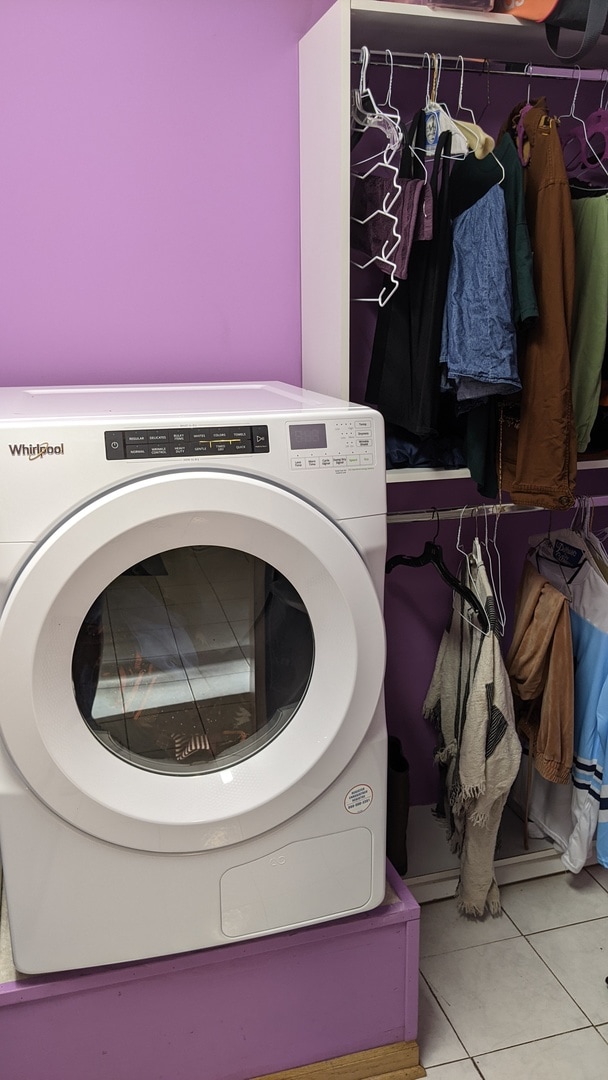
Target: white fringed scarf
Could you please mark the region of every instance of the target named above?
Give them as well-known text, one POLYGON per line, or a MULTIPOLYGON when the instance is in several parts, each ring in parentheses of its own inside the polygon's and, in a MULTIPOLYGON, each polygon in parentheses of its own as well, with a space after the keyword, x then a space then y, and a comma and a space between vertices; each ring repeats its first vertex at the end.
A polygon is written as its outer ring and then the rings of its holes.
POLYGON ((450 811, 448 834, 452 850, 460 855, 460 879, 456 894, 459 911, 480 918, 488 909, 493 916, 501 913, 500 895, 494 874, 494 858, 498 829, 507 797, 518 771, 522 749, 515 728, 513 698, 496 631, 495 604, 482 560, 470 555, 462 580, 474 588, 488 615, 491 631, 484 637, 475 613, 460 594, 455 591, 450 624, 443 636, 430 686, 423 707, 425 717, 430 718, 441 733, 441 744, 435 759, 447 768, 446 788, 450 811))

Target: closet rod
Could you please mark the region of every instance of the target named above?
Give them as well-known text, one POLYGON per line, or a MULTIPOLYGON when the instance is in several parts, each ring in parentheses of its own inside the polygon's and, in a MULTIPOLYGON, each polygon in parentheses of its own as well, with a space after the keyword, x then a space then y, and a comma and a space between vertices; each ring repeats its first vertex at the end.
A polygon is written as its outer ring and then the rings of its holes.
MULTIPOLYGON (((481 516, 486 512, 493 515, 517 513, 543 512, 550 513, 554 512, 541 507, 522 506, 511 503, 497 503, 494 504, 466 505, 462 507, 452 507, 440 509, 435 508, 399 513, 387 513, 387 524, 407 523, 420 522, 429 520, 433 521, 481 516)), ((591 510, 608 506, 608 496, 588 496, 591 510)))
MULTIPOLYGON (((598 81, 608 78, 608 69, 589 69, 551 68, 550 66, 518 65, 516 70, 509 66, 492 66, 492 62, 486 59, 470 58, 463 58, 465 66, 464 72, 473 74, 498 75, 514 75, 519 77, 532 78, 579 79, 583 81, 598 81)), ((370 50, 369 65, 380 66, 390 66, 392 54, 394 67, 422 70, 425 54, 406 53, 389 50, 370 50)), ((442 71, 462 71, 461 57, 445 56, 441 54, 442 71), (453 66, 445 67, 446 63, 453 66)), ((361 49, 351 49, 351 64, 356 65, 361 63, 361 49)), ((501 61, 494 61, 495 65, 501 61)))

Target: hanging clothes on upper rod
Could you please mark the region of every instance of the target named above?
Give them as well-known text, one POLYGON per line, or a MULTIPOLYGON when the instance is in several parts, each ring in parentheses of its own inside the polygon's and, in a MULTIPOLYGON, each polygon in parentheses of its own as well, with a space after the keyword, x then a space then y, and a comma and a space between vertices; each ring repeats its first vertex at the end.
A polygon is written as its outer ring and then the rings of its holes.
MULTIPOLYGON (((526 204, 525 219, 533 224, 545 212, 537 206, 559 190, 562 200, 553 199, 552 222, 545 235, 565 238, 560 248, 550 253, 536 235, 524 259, 518 259, 516 236, 521 238, 521 211, 505 198, 509 230, 508 273, 490 273, 483 262, 497 217, 493 207, 479 237, 482 198, 501 200, 487 190, 500 176, 477 177, 472 159, 449 164, 449 211, 452 230, 451 282, 444 301, 440 353, 437 359, 432 331, 428 336, 432 361, 410 365, 408 358, 413 333, 416 357, 427 357, 427 342, 415 330, 430 307, 429 292, 405 305, 399 293, 411 294, 413 284, 396 290, 385 310, 356 318, 353 349, 360 354, 372 338, 368 321, 377 320, 371 357, 353 358, 353 369, 360 369, 361 398, 380 409, 387 423, 388 467, 468 468, 483 497, 496 499, 501 488, 519 503, 541 504, 558 510, 572 504, 575 491, 576 457, 572 416, 567 407, 568 389, 559 382, 554 361, 546 377, 551 411, 549 427, 529 419, 540 395, 534 374, 540 366, 529 361, 529 350, 542 357, 562 355, 553 330, 563 326, 553 304, 548 312, 548 275, 564 268, 563 343, 566 349, 571 314, 571 229, 566 218, 573 215, 566 173, 542 184, 540 198, 532 195, 536 182, 526 185, 527 174, 538 169, 544 140, 538 138, 531 164, 509 160, 509 177, 520 174, 521 202, 526 204), (479 343, 471 323, 485 282, 492 280, 490 314, 496 315, 496 283, 512 278, 512 301, 505 299, 501 312, 512 302, 512 318, 519 341, 502 316, 493 320, 487 342, 479 343), (560 444, 560 453, 543 457, 542 446, 560 444), (467 261, 462 266, 460 252, 453 253, 458 242, 467 261), (525 373, 522 392, 517 381, 525 373), (536 453, 531 453, 530 440, 535 441, 536 453), (467 237, 476 235, 475 243, 468 244, 467 237), (519 407, 519 393, 524 396, 524 406, 519 407), (536 294, 537 282, 541 290, 541 302, 536 294)), ((508 75, 528 79, 528 98, 521 115, 531 100, 530 83, 540 79, 560 84, 558 113, 564 112, 564 85, 606 81, 606 71, 584 71, 445 56, 439 58, 440 71, 460 76, 460 92, 452 107, 453 123, 469 124, 470 111, 462 106, 462 79, 471 80, 465 97, 470 105, 474 83, 508 75)), ((418 54, 391 52, 391 73, 404 68, 426 72, 426 60, 418 54)), ((392 100, 401 107, 404 120, 412 101, 412 76, 409 83, 397 83, 392 100)), ((608 383, 600 400, 599 387, 584 388, 584 400, 595 413, 608 397, 608 383)), ((514 133, 504 130, 499 154, 514 157, 517 145, 514 133)), ((559 156, 559 132, 547 107, 547 130, 559 156)), ((371 51, 368 74, 387 64, 386 54, 371 51)), ((579 450, 589 435, 593 415, 580 424, 579 450)), ((501 92, 493 102, 492 136, 501 92)), ((433 326, 438 327, 438 304, 433 307, 433 326)), ((587 327, 590 321, 582 316, 577 325, 587 327)), ((471 126, 480 126, 480 119, 470 116, 471 126)), ((568 380, 573 366, 563 364, 568 380)), ((497 153, 503 171, 508 163, 497 153)), ((439 91, 430 97, 445 101, 439 91)), ((597 199, 596 215, 602 210, 597 199)))

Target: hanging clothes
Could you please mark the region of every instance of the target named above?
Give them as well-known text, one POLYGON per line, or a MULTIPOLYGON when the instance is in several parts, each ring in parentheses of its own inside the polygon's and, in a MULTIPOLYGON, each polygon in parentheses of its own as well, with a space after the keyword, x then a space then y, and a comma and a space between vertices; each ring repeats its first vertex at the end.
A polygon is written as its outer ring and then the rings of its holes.
POLYGON ((448 832, 451 848, 460 855, 460 878, 456 894, 458 909, 464 914, 481 918, 487 910, 493 915, 501 914, 500 894, 494 873, 494 858, 499 827, 508 794, 518 771, 521 758, 521 746, 515 728, 513 700, 508 677, 502 658, 497 627, 495 604, 481 557, 468 558, 468 571, 463 570, 462 579, 469 573, 471 584, 481 601, 490 621, 490 633, 482 634, 473 612, 461 595, 455 592, 450 623, 443 636, 430 686, 423 707, 424 716, 432 721, 441 734, 441 745, 437 755, 438 762, 446 766, 446 791, 449 810, 448 832))
MULTIPOLYGON (((505 280, 509 271, 512 299, 511 320, 516 329, 526 328, 539 314, 534 290, 532 254, 525 212, 523 185, 523 168, 510 135, 504 134, 493 153, 479 160, 472 155, 453 165, 451 176, 451 212, 454 219, 466 212, 494 186, 499 182, 503 192, 507 223, 509 266, 505 273, 505 280)), ((477 401, 466 417, 464 457, 472 478, 476 482, 478 490, 484 497, 495 499, 498 494, 497 458, 498 438, 497 400, 491 396, 486 402, 477 401)), ((513 340, 513 359, 516 364, 516 344, 513 340)))
POLYGON ((524 565, 516 600, 513 638, 506 660, 514 697, 517 727, 528 742, 529 753, 539 774, 551 783, 565 784, 569 783, 573 757, 574 731, 574 681, 572 639, 568 599, 538 572, 528 559, 524 565))
POLYGON ((562 861, 567 869, 577 873, 582 869, 591 852, 595 832, 597 858, 601 865, 608 866, 608 783, 604 783, 604 774, 608 779, 608 584, 597 568, 594 556, 586 540, 578 533, 564 529, 549 536, 531 538, 532 547, 529 558, 545 578, 567 597, 569 604, 575 669, 573 786, 570 829, 566 838, 562 861))
POLYGON ((526 212, 534 254, 534 279, 540 316, 522 341, 519 357, 520 375, 523 387, 520 403, 503 407, 501 417, 500 461, 501 481, 515 503, 563 509, 573 504, 576 473, 576 446, 570 380, 570 341, 574 287, 574 233, 569 186, 555 119, 549 115, 545 99, 541 98, 530 106, 522 102, 512 111, 505 126, 520 142, 523 157, 526 212))
POLYGON ((525 329, 538 318, 538 307, 534 285, 533 256, 525 208, 523 168, 510 135, 505 133, 499 141, 495 151, 495 157, 506 172, 502 184, 504 193, 507 216, 513 301, 513 319, 516 329, 525 329))
POLYGON ((454 388, 459 403, 472 405, 493 395, 508 395, 521 389, 517 368, 516 336, 512 318, 512 294, 508 244, 507 218, 503 191, 499 184, 495 184, 470 207, 457 216, 453 223, 453 244, 443 322, 440 361, 445 366, 445 383, 454 388))
MULTIPOLYGON (((413 240, 410 254, 407 280, 401 282, 386 304, 379 308, 366 391, 366 401, 377 407, 387 421, 421 438, 438 434, 440 383, 439 360, 441 329, 451 250, 451 224, 449 210, 449 158, 452 134, 447 130, 439 135, 429 183, 432 196, 432 238, 428 240, 413 240)), ((424 111, 414 119, 415 146, 424 146, 424 111)))

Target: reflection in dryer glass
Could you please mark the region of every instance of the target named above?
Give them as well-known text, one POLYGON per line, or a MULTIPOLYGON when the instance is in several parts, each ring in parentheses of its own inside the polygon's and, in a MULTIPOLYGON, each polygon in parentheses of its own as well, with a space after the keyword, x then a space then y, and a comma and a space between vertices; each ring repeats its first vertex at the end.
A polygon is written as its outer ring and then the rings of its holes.
POLYGON ((241 551, 217 547, 187 547, 160 553, 129 568, 112 582, 89 609, 76 640, 72 663, 73 687, 80 713, 97 738, 111 751, 142 768, 173 773, 199 773, 224 768, 252 755, 272 740, 290 720, 306 693, 314 661, 314 640, 311 622, 301 597, 287 579, 271 565, 241 551))

